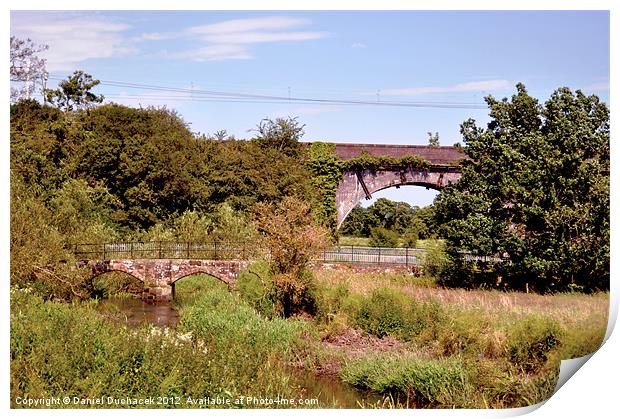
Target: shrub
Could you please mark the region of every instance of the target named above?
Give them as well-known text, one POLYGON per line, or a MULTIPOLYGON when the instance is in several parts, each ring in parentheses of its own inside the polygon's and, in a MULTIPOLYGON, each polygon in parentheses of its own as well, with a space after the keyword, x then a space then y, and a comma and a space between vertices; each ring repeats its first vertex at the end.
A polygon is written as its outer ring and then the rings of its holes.
POLYGON ((346 382, 358 388, 373 390, 382 394, 407 396, 424 405, 431 404, 451 404, 454 398, 464 391, 466 383, 466 372, 459 358, 450 358, 434 360, 420 358, 416 356, 400 356, 378 355, 363 358, 351 361, 344 366, 340 373, 340 377, 346 382))
POLYGON ((423 264, 423 270, 424 274, 437 277, 441 275, 448 265, 448 261, 445 249, 446 247, 444 242, 440 240, 436 240, 428 243, 426 249, 426 253, 423 264))
POLYGON ((377 247, 381 247, 392 248, 397 246, 399 241, 399 235, 395 232, 391 230, 381 227, 376 227, 371 229, 371 235, 369 243, 372 246, 377 247))
POLYGON ((363 300, 355 318, 356 325, 368 333, 380 337, 400 332, 405 323, 405 314, 407 306, 405 294, 390 288, 384 287, 380 287, 373 291, 370 297, 363 300))
POLYGON ((555 320, 533 316, 529 316, 510 326, 507 333, 507 349, 509 360, 516 366, 529 373, 539 371, 545 364, 551 351, 560 345, 563 339, 564 331, 560 325, 555 320))
POLYGON ((242 299, 264 316, 271 318, 276 314, 276 310, 272 295, 273 284, 269 264, 265 261, 259 261, 253 263, 245 270, 240 273, 237 282, 237 289, 242 299))
POLYGON ((346 283, 342 282, 333 287, 324 287, 318 290, 316 320, 322 322, 329 324, 336 315, 344 309, 345 302, 350 293, 346 283))

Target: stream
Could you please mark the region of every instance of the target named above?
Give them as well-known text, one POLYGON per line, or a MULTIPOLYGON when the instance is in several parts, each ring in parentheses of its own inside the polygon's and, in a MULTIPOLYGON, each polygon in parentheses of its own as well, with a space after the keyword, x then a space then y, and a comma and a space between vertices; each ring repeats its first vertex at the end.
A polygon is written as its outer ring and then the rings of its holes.
MULTIPOLYGON (((318 376, 312 371, 297 368, 291 370, 294 384, 302 388, 306 398, 318 398, 322 405, 343 408, 359 408, 361 404, 366 407, 374 406, 384 399, 378 394, 364 392, 344 383, 335 376, 318 376)), ((180 320, 179 312, 169 304, 148 304, 138 298, 122 297, 112 297, 103 300, 98 304, 97 309, 100 313, 118 323, 133 327, 138 327, 144 324, 149 324, 159 327, 176 327, 180 320)))

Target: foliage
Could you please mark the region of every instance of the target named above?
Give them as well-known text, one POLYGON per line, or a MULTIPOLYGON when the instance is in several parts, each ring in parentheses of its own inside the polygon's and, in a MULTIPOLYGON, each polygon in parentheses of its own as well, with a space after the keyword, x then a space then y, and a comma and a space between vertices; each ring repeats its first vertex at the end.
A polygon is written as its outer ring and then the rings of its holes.
POLYGON ((24 99, 30 99, 38 84, 43 91, 48 75, 45 67, 46 60, 38 57, 38 54, 48 49, 48 45, 37 45, 29 38, 25 40, 12 36, 10 38, 10 72, 11 90, 10 94, 12 103, 24 99))
POLYGON ((276 118, 276 120, 264 119, 260 122, 257 128, 258 136, 254 139, 262 147, 274 149, 288 156, 295 157, 299 156, 301 150, 299 141, 304 134, 304 125, 300 125, 296 118, 287 117, 289 118, 276 118))
POLYGON ((337 233, 337 223, 336 190, 342 177, 341 160, 334 154, 335 147, 334 143, 313 142, 309 147, 306 165, 308 171, 312 174, 311 185, 316 192, 318 201, 315 205, 316 211, 316 215, 318 222, 329 230, 332 237, 336 237, 337 233))
POLYGON ((389 288, 377 288, 368 299, 363 300, 355 319, 355 324, 368 333, 381 337, 395 334, 401 330, 404 326, 405 308, 407 304, 404 295, 389 288))
POLYGON ((197 302, 194 308, 184 313, 183 331, 146 327, 131 330, 105 321, 89 303, 61 304, 43 300, 29 292, 11 287, 10 377, 11 383, 11 401, 19 397, 45 398, 55 394, 81 398, 100 396, 119 398, 157 396, 178 398, 179 407, 200 407, 187 404, 187 398, 224 397, 233 398, 253 394, 269 396, 296 397, 299 391, 292 386, 290 373, 286 372, 283 365, 290 353, 294 340, 305 328, 301 322, 263 319, 227 291, 213 291, 197 302))
POLYGON ((552 320, 530 316, 514 324, 508 329, 507 348, 509 358, 512 363, 526 372, 535 372, 544 366, 548 358, 550 351, 562 344, 564 332, 559 324, 552 320))
POLYGON ((580 90, 575 93, 566 88, 557 89, 542 107, 520 83, 512 100, 487 97, 491 119, 486 129, 478 128, 473 120, 465 121, 460 128, 466 144, 465 151, 472 160, 463 163, 461 180, 445 188, 435 202, 435 213, 453 259, 457 259, 456 250, 469 250, 481 255, 504 255, 504 262, 487 265, 481 269, 454 270, 455 275, 446 278, 446 285, 462 284, 459 272, 463 273, 472 284, 491 285, 502 277, 503 283, 514 289, 565 290, 572 286, 582 286, 585 290, 609 289, 609 109, 595 96, 585 96, 580 90))
POLYGON ((404 202, 396 202, 385 198, 381 198, 367 208, 357 206, 352 210, 344 221, 341 227, 342 234, 351 235, 359 237, 370 237, 374 228, 384 228, 394 232, 405 241, 411 243, 413 248, 418 239, 425 239, 433 237, 437 228, 434 219, 434 206, 420 207, 412 207, 404 202))
POLYGON ((440 141, 438 132, 434 132, 436 133, 434 134, 431 132, 427 132, 428 136, 428 145, 431 146, 440 146, 440 141))
POLYGON ((245 270, 241 271, 238 278, 236 287, 242 299, 259 313, 269 318, 271 318, 277 315, 276 306, 276 302, 274 301, 272 276, 269 265, 266 261, 258 261, 253 263, 245 270))
POLYGON ((53 105, 65 111, 71 111, 83 109, 87 109, 95 104, 101 103, 104 99, 104 95, 97 95, 91 92, 92 88, 100 84, 100 80, 94 80, 92 76, 78 69, 69 77, 58 84, 59 88, 55 89, 46 89, 45 94, 47 100, 53 105))
POLYGON ((422 268, 424 273, 433 277, 440 277, 447 267, 449 263, 445 250, 446 246, 444 240, 435 240, 427 245, 422 268))
POLYGON ((375 171, 382 170, 390 170, 398 168, 407 169, 425 169, 429 167, 430 163, 426 160, 417 156, 392 157, 390 156, 373 156, 364 150, 360 155, 352 159, 343 161, 341 165, 343 171, 348 171, 371 170, 375 171))
POLYGON ((381 227, 376 227, 371 229, 370 239, 369 244, 375 247, 383 247, 392 248, 397 246, 399 237, 394 231, 381 227))
POLYGON ((309 205, 295 197, 285 197, 279 205, 258 203, 255 208, 255 223, 259 232, 263 234, 266 247, 270 250, 270 270, 273 276, 274 296, 278 311, 286 317, 301 311, 314 312, 313 279, 312 273, 307 270, 308 265, 314 256, 326 246, 327 232, 322 228, 313 224, 313 216, 309 205))

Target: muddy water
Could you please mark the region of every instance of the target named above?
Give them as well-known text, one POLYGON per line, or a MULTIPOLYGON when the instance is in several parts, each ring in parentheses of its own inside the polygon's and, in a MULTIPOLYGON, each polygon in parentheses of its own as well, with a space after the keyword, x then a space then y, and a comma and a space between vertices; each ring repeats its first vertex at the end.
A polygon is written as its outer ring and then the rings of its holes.
POLYGON ((295 384, 304 389, 306 398, 317 398, 322 406, 330 408, 344 408, 351 409, 355 408, 380 406, 384 398, 377 394, 369 392, 363 392, 341 381, 335 376, 317 376, 313 371, 295 369, 297 370, 292 370, 295 384))
POLYGON ((132 327, 136 327, 145 324, 151 324, 158 327, 176 327, 180 318, 178 312, 168 304, 148 304, 137 298, 117 297, 112 297, 102 301, 97 308, 104 316, 112 318, 116 322, 132 327))

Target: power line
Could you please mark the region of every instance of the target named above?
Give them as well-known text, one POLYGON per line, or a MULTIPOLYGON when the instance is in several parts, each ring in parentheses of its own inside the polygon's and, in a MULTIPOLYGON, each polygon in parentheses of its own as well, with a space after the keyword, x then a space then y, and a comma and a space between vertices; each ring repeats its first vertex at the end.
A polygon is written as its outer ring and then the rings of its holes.
MULTIPOLYGON (((452 102, 397 101, 380 101, 345 99, 334 99, 252 94, 214 90, 205 90, 189 89, 121 81, 100 80, 100 85, 105 86, 184 94, 187 96, 162 95, 158 96, 121 94, 119 97, 153 99, 172 99, 184 101, 196 101, 244 103, 291 103, 325 105, 366 105, 390 107, 431 108, 462 109, 487 109, 486 105, 474 103, 452 102)), ((63 80, 57 77, 49 77, 55 80, 63 80)))

